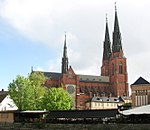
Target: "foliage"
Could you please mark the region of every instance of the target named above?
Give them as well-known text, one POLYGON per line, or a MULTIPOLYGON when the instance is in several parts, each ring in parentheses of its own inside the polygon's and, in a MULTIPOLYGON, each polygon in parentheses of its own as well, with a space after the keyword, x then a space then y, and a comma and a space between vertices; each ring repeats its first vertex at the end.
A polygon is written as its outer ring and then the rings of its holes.
POLYGON ((44 84, 46 79, 43 74, 43 73, 36 71, 38 72, 34 72, 29 75, 29 78, 31 82, 32 86, 32 95, 31 99, 33 102, 32 106, 33 108, 31 109, 36 110, 40 110, 42 109, 41 104, 43 96, 45 92, 44 84))
POLYGON ((39 86, 44 85, 46 78, 42 72, 36 71, 34 72, 32 72, 29 76, 30 81, 32 81, 32 84, 36 86, 39 86))
POLYGON ((45 90, 42 86, 45 80, 45 79, 44 75, 40 72, 33 72, 26 78, 22 76, 17 76, 15 81, 14 79, 13 82, 9 84, 8 91, 8 92, 10 96, 11 97, 18 108, 20 110, 39 110, 41 109, 41 105, 40 105, 43 94, 44 96, 45 90))
POLYGON ((43 108, 47 110, 67 110, 71 109, 72 105, 72 99, 69 95, 67 91, 66 91, 62 88, 49 88, 51 89, 47 89, 47 91, 43 97, 43 108))
POLYGON ((32 86, 31 83, 29 79, 19 75, 16 78, 16 80, 12 80, 14 81, 8 85, 10 86, 8 88, 10 97, 11 97, 18 108, 20 110, 24 110, 28 109, 31 105, 32 104, 30 100, 32 93, 31 88, 32 90, 32 86))
POLYGON ((25 77, 18 75, 14 81, 13 82, 9 84, 8 91, 9 94, 20 111, 21 110, 45 110, 43 109, 51 110, 66 110, 71 109, 72 105, 72 99, 69 95, 67 91, 66 91, 62 88, 54 88, 46 89, 46 87, 44 87, 44 84, 46 79, 43 74, 44 73, 38 72, 32 72, 26 79, 25 77))

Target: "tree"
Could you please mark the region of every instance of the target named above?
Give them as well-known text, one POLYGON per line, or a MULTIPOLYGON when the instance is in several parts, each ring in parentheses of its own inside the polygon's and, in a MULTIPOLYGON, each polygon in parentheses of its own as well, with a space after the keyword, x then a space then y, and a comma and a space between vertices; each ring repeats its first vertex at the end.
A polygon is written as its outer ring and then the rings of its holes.
POLYGON ((47 89, 47 91, 43 97, 43 103, 42 101, 43 105, 43 109, 50 110, 70 110, 72 106, 72 99, 69 95, 67 91, 66 91, 62 88, 49 88, 51 89, 47 89))
POLYGON ((43 86, 45 85, 43 85, 46 79, 42 73, 40 72, 33 72, 26 78, 22 76, 17 76, 15 81, 14 79, 13 82, 9 84, 8 91, 8 92, 10 96, 11 97, 18 108, 20 110, 41 110, 42 108, 41 103, 41 99, 42 99, 45 92, 45 88, 43 86))
POLYGON ((45 110, 43 109, 52 110, 66 110, 71 109, 72 105, 72 100, 67 91, 66 91, 62 88, 53 88, 47 89, 49 88, 44 87, 44 84, 46 79, 43 74, 44 73, 39 72, 35 71, 37 72, 33 72, 26 78, 22 76, 18 75, 14 81, 13 79, 13 82, 9 84, 8 91, 9 94, 11 98, 14 102, 20 111, 21 110, 45 110))
POLYGON ((16 78, 16 80, 13 80, 13 82, 9 84, 8 91, 8 92, 10 96, 11 97, 18 108, 20 110, 26 110, 30 108, 31 104, 31 103, 30 99, 32 94, 31 91, 32 87, 31 83, 29 79, 19 75, 16 78))
POLYGON ((41 110, 42 108, 41 103, 42 105, 42 99, 45 92, 45 88, 44 86, 46 79, 46 78, 43 74, 42 72, 36 71, 34 72, 32 72, 29 76, 30 82, 31 80, 32 88, 32 92, 33 90, 32 95, 32 97, 31 98, 33 102, 32 107, 33 105, 33 110, 41 110))

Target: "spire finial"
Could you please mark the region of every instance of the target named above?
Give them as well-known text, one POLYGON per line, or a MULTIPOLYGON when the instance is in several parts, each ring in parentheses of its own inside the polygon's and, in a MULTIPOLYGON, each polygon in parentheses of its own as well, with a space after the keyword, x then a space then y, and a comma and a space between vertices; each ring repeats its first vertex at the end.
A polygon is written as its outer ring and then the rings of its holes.
POLYGON ((106 15, 106 24, 108 21, 107 12, 106 15))
POLYGON ((115 12, 117 12, 117 8, 116 3, 115 1, 115 12))
POLYGON ((64 43, 64 47, 66 47, 66 31, 65 33, 65 38, 64 43))
POLYGON ((65 40, 66 38, 66 30, 65 32, 65 40))

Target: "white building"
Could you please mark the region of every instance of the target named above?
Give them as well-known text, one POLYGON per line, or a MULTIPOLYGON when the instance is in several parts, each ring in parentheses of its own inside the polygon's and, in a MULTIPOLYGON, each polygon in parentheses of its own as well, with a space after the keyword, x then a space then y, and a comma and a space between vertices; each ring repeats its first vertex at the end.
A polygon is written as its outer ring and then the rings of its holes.
POLYGON ((18 108, 8 94, 8 92, 3 90, 1 91, 0 92, 0 111, 14 110, 17 110, 18 108))
POLYGON ((118 109, 118 106, 120 106, 124 104, 124 101, 117 97, 100 97, 94 96, 94 97, 90 99, 90 100, 86 102, 86 109, 92 109, 90 110, 99 109, 118 109))

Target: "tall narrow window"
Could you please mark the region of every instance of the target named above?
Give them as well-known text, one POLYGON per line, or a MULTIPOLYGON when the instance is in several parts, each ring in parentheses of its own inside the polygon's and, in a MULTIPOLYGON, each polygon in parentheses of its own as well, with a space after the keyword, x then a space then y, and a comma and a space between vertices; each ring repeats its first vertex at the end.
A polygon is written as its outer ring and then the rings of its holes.
POLYGON ((122 63, 123 62, 120 62, 119 67, 119 74, 122 74, 123 72, 123 67, 121 66, 123 66, 122 63))
POLYGON ((112 75, 114 75, 114 64, 112 62, 112 75))

